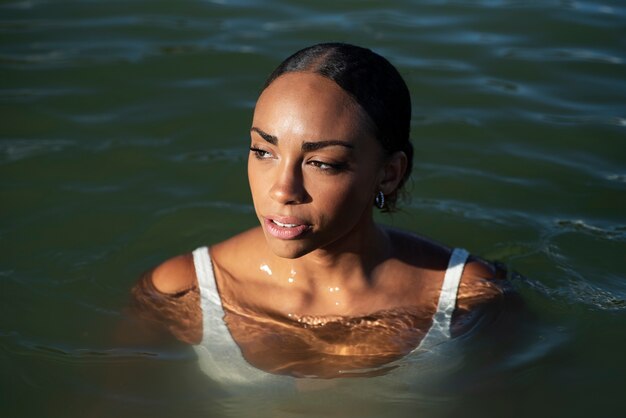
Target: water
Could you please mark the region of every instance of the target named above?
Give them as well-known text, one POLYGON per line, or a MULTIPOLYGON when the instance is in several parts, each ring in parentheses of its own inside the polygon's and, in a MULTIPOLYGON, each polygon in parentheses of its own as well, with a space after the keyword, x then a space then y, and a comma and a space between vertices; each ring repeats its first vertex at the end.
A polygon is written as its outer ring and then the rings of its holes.
POLYGON ((623 414, 626 328, 626 173, 625 36, 626 8, 618 1, 342 1, 117 1, 3 1, 0 5, 0 155, 1 215, 0 415, 8 417, 159 416, 429 416, 613 416, 623 414), (522 275, 512 279, 536 319, 515 331, 514 343, 467 340, 452 364, 433 363, 421 379, 399 382, 364 379, 278 391, 255 389, 227 392, 208 381, 198 370, 192 353, 178 347, 130 347, 117 344, 112 334, 125 315, 129 289, 140 273, 165 258, 225 238, 255 223, 244 170, 251 110, 264 78, 279 61, 302 46, 333 39, 365 45, 390 58, 405 77, 414 98, 413 137, 416 149, 415 169, 403 211, 380 220, 505 263, 522 275))

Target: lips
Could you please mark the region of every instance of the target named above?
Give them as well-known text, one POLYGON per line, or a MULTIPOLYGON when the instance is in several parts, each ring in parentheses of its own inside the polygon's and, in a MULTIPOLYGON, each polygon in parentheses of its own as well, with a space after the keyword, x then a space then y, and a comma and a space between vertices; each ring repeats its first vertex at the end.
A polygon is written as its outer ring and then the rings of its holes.
POLYGON ((293 217, 271 216, 269 217, 264 217, 264 226, 269 235, 279 239, 288 240, 300 238, 312 227, 303 220, 293 217))

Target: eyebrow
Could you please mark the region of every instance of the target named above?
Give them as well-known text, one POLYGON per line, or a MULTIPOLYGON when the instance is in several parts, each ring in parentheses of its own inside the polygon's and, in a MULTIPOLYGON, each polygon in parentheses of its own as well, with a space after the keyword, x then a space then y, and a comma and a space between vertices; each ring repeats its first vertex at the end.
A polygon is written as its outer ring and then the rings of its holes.
MULTIPOLYGON (((354 146, 350 143, 345 141, 337 140, 324 140, 322 141, 308 142, 304 142, 301 147, 302 151, 306 151, 305 152, 318 150, 326 147, 333 146, 342 146, 353 150, 354 146)), ((273 145, 278 145, 278 138, 275 136, 267 133, 256 127, 252 127, 250 131, 258 133, 263 139, 273 145)))
POLYGON ((278 141, 278 139, 276 136, 268 134, 260 129, 252 126, 251 131, 254 132, 258 133, 263 139, 273 145, 277 145, 278 141))

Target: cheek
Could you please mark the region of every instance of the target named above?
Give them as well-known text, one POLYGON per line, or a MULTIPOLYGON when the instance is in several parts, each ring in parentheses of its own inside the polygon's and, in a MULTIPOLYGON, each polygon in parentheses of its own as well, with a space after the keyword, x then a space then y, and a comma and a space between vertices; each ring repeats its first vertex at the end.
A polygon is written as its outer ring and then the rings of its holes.
POLYGON ((248 182, 252 197, 254 203, 259 198, 260 190, 262 187, 262 182, 263 178, 262 173, 258 168, 254 161, 248 161, 248 166, 247 170, 248 174, 248 182))
POLYGON ((331 223, 333 219, 350 220, 357 221, 364 210, 370 206, 371 182, 367 179, 360 177, 339 179, 330 177, 327 181, 317 183, 311 191, 314 201, 317 197, 319 207, 324 209, 325 217, 331 223))

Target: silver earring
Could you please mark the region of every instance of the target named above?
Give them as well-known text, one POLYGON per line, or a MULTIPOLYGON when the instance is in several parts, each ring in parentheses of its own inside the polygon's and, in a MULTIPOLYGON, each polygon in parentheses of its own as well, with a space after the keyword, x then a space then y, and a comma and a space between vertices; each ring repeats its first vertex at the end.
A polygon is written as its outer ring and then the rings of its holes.
POLYGON ((385 197, 382 191, 378 191, 378 192, 375 198, 375 204, 378 209, 383 209, 385 205, 385 197))

